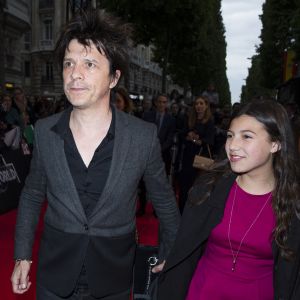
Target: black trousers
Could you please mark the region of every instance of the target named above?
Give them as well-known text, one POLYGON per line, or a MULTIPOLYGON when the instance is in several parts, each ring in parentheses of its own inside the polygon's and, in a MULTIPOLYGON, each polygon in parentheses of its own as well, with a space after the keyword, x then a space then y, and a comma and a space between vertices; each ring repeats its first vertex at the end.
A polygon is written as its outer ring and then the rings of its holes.
MULTIPOLYGON (((72 294, 66 297, 61 297, 48 290, 44 287, 38 284, 37 285, 37 300, 129 300, 130 298, 130 294, 131 290, 122 291, 121 293, 117 293, 109 296, 98 298, 93 297, 89 289, 86 272, 84 266, 79 277, 79 278, 76 286, 72 294)), ((101 282, 98 283, 101 284, 101 282)))

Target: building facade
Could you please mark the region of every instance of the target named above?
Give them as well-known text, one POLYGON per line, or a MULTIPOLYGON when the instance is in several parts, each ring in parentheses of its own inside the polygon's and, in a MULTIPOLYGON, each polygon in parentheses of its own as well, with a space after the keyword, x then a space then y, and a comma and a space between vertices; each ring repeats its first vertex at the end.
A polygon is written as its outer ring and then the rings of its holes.
MULTIPOLYGON (((22 86, 28 94, 40 96, 50 99, 56 99, 60 98, 63 92, 61 74, 58 67, 55 65, 53 53, 55 42, 62 27, 78 7, 84 5, 91 5, 95 7, 98 4, 96 0, 77 1, 77 0, 7 0, 6 7, 10 13, 9 26, 5 26, 6 44, 6 59, 5 82, 10 83, 10 87, 17 86, 22 86)), ((153 48, 150 46, 139 45, 130 49, 130 64, 129 77, 121 83, 127 88, 131 95, 139 97, 139 99, 148 98, 152 98, 161 92, 162 72, 159 66, 151 60, 153 48)), ((174 88, 169 79, 168 83, 170 88, 174 88)))
POLYGON ((28 43, 28 38, 30 38, 31 26, 31 0, 20 0, 16 1, 12 0, 6 0, 1 2, 1 18, 2 28, 1 35, 2 49, 0 65, 1 65, 2 87, 4 86, 8 90, 16 86, 25 86, 29 84, 28 79, 30 75, 27 73, 29 66, 24 62, 28 61, 30 54, 30 49, 28 43), (26 79, 26 75, 28 75, 26 79))

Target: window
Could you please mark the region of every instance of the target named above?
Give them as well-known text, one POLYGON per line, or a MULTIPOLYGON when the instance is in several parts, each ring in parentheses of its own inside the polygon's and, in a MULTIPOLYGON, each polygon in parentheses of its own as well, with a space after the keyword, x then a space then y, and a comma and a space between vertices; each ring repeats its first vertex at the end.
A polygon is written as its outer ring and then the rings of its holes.
POLYGON ((71 1, 75 9, 79 9, 80 8, 84 9, 88 8, 90 3, 88 2, 90 1, 84 0, 74 0, 72 1, 71 1))
POLYGON ((29 31, 25 33, 24 38, 24 49, 30 51, 31 43, 31 32, 29 31))
POLYGON ((47 81, 52 81, 53 79, 53 63, 48 61, 47 61, 45 65, 44 75, 44 79, 47 81))
POLYGON ((53 8, 54 6, 54 1, 52 0, 40 0, 39 3, 39 8, 42 9, 53 8))
POLYGON ((31 75, 31 66, 30 61, 25 61, 24 64, 24 71, 25 77, 30 77, 31 75))
POLYGON ((43 39, 46 40, 52 40, 53 38, 52 19, 47 19, 43 21, 44 26, 43 39))

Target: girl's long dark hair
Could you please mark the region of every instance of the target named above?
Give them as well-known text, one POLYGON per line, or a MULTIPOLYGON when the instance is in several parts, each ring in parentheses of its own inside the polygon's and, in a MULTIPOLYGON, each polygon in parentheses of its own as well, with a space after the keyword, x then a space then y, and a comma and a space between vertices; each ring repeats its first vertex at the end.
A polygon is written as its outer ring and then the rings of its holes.
MULTIPOLYGON (((294 137, 289 118, 283 106, 277 102, 269 100, 262 100, 249 103, 242 107, 234 117, 237 118, 243 115, 251 116, 262 124, 269 135, 271 141, 280 143, 280 150, 273 154, 273 166, 275 181, 275 188, 272 197, 272 204, 276 218, 276 226, 274 230, 274 239, 279 249, 282 256, 286 258, 291 258, 292 252, 287 245, 287 239, 291 221, 295 212, 299 218, 300 212, 300 199, 299 168, 298 166, 299 162, 296 148, 294 142, 294 137)), ((208 183, 211 187, 210 190, 211 191, 218 177, 222 176, 229 171, 229 163, 221 169, 217 167, 208 183)), ((202 202, 210 196, 210 191, 202 199, 190 199, 193 204, 202 202)))

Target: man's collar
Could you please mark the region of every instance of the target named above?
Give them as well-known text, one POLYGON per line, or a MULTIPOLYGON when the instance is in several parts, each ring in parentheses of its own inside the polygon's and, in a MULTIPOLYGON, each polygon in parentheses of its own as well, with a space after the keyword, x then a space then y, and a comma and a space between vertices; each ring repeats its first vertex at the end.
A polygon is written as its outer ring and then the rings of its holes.
MULTIPOLYGON (((73 107, 71 106, 64 111, 63 112, 57 123, 52 127, 52 130, 58 134, 63 137, 64 136, 68 133, 69 127, 70 118, 73 107)), ((112 118, 111 122, 107 135, 109 138, 110 139, 114 138, 115 132, 115 116, 116 112, 115 111, 115 107, 112 105, 110 105, 110 108, 112 112, 112 118)))

